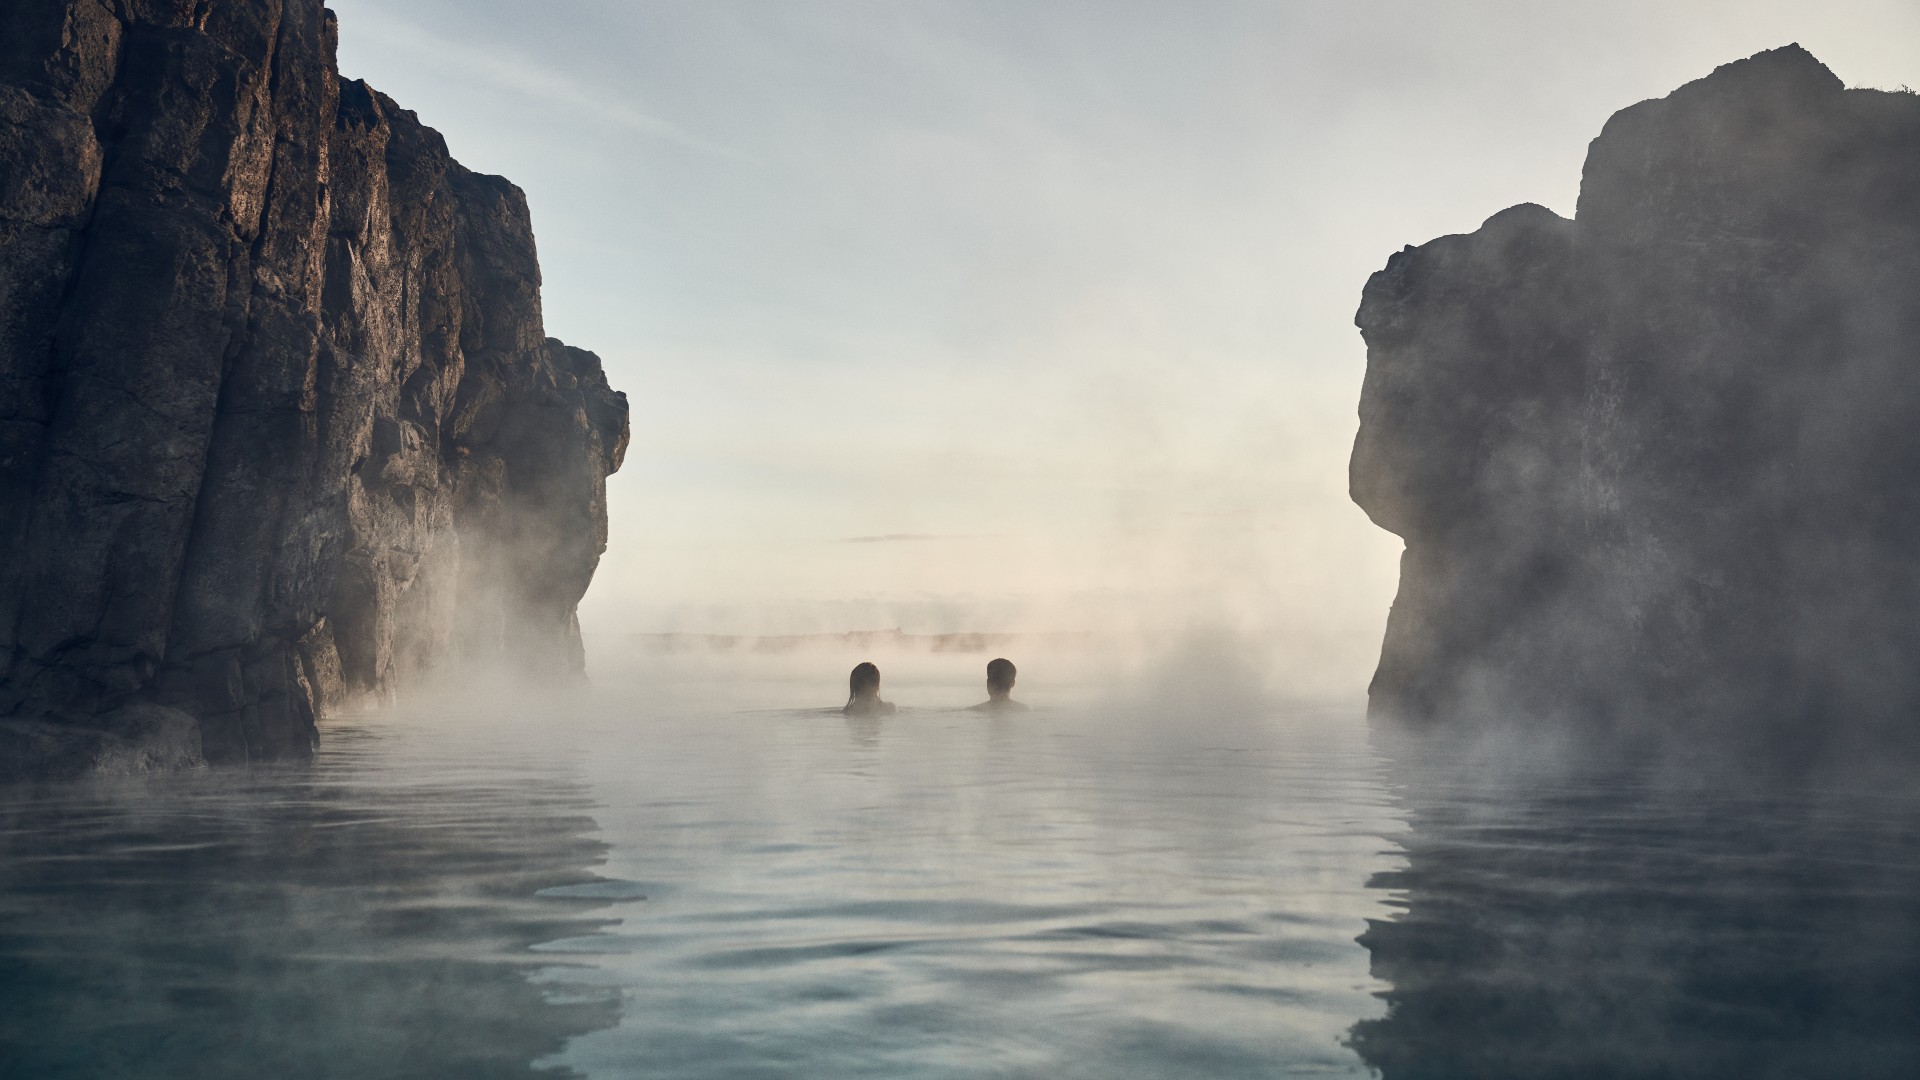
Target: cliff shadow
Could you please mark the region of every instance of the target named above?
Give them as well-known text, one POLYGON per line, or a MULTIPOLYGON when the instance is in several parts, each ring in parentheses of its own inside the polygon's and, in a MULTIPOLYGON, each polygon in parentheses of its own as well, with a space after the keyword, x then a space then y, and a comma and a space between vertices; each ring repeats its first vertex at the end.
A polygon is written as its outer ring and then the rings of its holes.
POLYGON ((1910 783, 1902 790, 1686 781, 1669 772, 1616 764, 1587 768, 1498 760, 1434 738, 1387 737, 1394 781, 1413 829, 1403 840, 1406 868, 1375 876, 1370 887, 1395 892, 1401 916, 1371 922, 1360 942, 1370 950, 1372 973, 1391 984, 1385 1017, 1356 1024, 1349 1044, 1389 1080, 1448 1077, 1909 1077, 1920 1073, 1920 863, 1920 795, 1910 783))
POLYGON ((0 1074, 39 1077, 360 1078, 378 1076, 496 1078, 569 1075, 537 1064, 577 1036, 617 1022, 618 997, 570 983, 569 972, 528 947, 597 931, 596 902, 568 898, 603 855, 583 787, 552 770, 478 775, 469 763, 383 765, 369 752, 364 764, 205 773, 0 794, 0 1058, 0 1074))

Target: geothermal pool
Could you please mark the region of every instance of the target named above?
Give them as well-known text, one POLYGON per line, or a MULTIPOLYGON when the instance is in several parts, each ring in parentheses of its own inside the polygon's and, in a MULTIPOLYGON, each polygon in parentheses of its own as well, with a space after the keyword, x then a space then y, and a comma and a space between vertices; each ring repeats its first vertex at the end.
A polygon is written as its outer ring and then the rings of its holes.
POLYGON ((312 767, 209 773, 0 796, 0 1073, 10 1077, 649 1077, 1913 1076, 1920 1065, 1920 813, 1913 792, 1822 786, 1768 794, 1619 771, 1541 775, 1406 746, 1369 730, 1357 707, 1286 704, 1257 694, 1048 686, 1023 664, 1034 712, 995 719, 942 707, 979 696, 969 680, 889 682, 900 715, 861 722, 824 711, 845 667, 832 658, 822 681, 664 660, 645 673, 541 700, 484 692, 337 719, 312 767))

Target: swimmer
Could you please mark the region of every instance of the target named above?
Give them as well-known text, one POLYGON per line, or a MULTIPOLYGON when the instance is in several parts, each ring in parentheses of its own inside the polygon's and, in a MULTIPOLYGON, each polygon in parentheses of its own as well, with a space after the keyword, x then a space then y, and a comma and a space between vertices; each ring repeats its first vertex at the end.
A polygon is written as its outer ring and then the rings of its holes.
POLYGON ((971 707, 968 711, 996 712, 1027 711, 1029 707, 1011 699, 1010 695, 1015 683, 1017 671, 1013 662, 1003 658, 996 658, 987 665, 987 687, 990 700, 971 707))
POLYGON ((896 712, 896 706, 879 698, 880 671, 872 662, 862 662, 853 669, 849 678, 850 697, 842 712, 848 716, 868 716, 891 715, 896 712))

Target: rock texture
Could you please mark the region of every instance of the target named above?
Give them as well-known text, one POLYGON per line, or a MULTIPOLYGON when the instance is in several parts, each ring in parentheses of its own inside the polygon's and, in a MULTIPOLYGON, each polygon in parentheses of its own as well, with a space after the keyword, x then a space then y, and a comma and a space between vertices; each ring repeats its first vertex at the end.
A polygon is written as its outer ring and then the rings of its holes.
POLYGON ((605 545, 604 478, 619 466, 627 436, 625 396, 609 389, 596 357, 544 336, 529 211, 518 188, 453 162, 441 137, 378 92, 336 74, 334 17, 315 0, 14 0, 0 8, 0 551, 0 749, 12 773, 46 772, 38 762, 275 758, 309 751, 319 714, 349 695, 383 693, 457 660, 576 672, 582 667, 574 611, 605 545), (181 751, 180 723, 192 717, 195 752, 181 751))
POLYGON ((1791 45, 1722 67, 1706 78, 1616 114, 1590 148, 1574 220, 1528 205, 1501 212, 1475 232, 1399 252, 1367 285, 1358 317, 1369 355, 1351 471, 1351 494, 1377 524, 1406 538, 1400 585, 1371 694, 1373 711, 1412 719, 1577 717, 1585 727, 1641 734, 1707 730, 1783 753, 1843 742, 1914 749, 1920 694, 1920 178, 1920 95, 1848 88, 1804 49, 1791 45))

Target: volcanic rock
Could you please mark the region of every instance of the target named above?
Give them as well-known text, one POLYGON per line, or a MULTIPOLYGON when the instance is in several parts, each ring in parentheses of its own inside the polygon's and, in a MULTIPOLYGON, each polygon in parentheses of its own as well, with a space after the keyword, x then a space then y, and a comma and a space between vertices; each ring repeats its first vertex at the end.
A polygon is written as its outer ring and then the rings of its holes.
POLYGON ((12 0, 0 10, 0 551, 0 748, 13 775, 83 770, 75 761, 163 764, 264 759, 309 753, 321 714, 354 696, 381 695, 462 662, 579 673, 582 661, 574 610, 606 545, 605 477, 619 467, 628 436, 625 396, 609 388, 596 356, 545 337, 529 208, 517 187, 455 163, 440 136, 382 94, 336 72, 336 20, 317 0, 179 3, 154 0, 12 0))
POLYGON ((1848 88, 1808 52, 1791 45, 1727 65, 1665 97, 1620 111, 1591 145, 1572 221, 1533 205, 1503 210, 1477 231, 1401 251, 1368 282, 1356 320, 1369 347, 1350 491, 1374 522, 1406 539, 1399 588, 1370 697, 1373 712, 1411 720, 1535 722, 1549 717, 1635 737, 1704 732, 1790 756, 1834 747, 1915 749, 1920 692, 1920 187, 1920 95, 1848 88))

